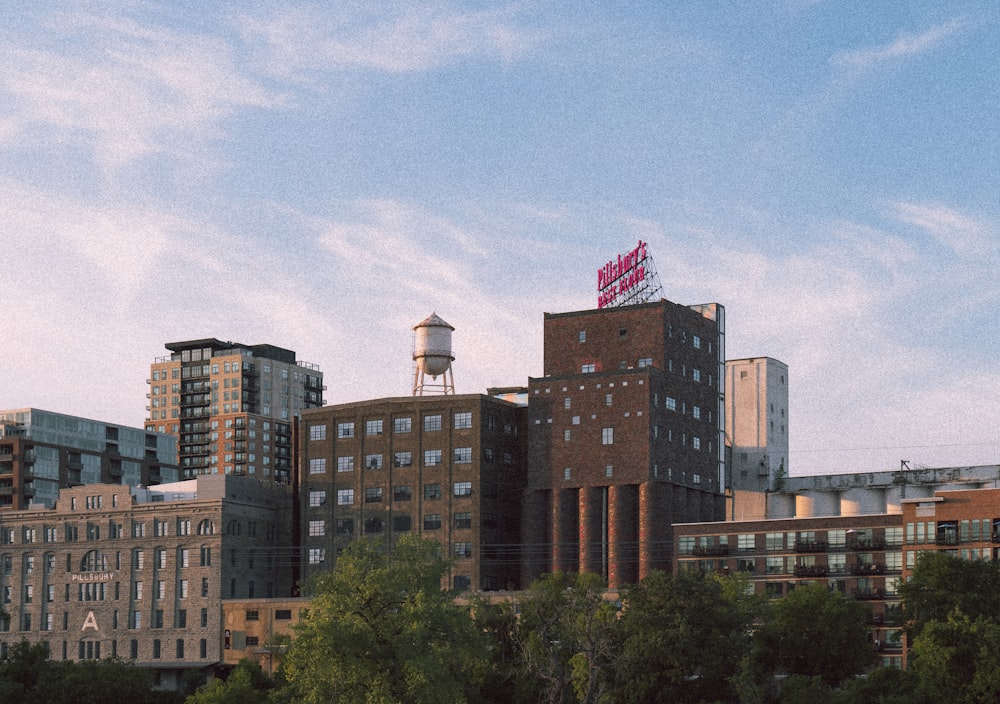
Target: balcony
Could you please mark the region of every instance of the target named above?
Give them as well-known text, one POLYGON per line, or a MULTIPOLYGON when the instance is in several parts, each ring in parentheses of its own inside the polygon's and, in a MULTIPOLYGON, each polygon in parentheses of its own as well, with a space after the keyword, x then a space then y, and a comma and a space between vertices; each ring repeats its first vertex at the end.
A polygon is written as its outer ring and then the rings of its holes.
POLYGON ((849 543, 849 549, 855 551, 885 551, 886 544, 884 540, 869 539, 863 540, 854 540, 849 543))
POLYGON ((885 596, 884 590, 878 589, 872 590, 855 590, 854 595, 855 599, 860 600, 882 600, 885 596))
POLYGON ((860 575, 864 576, 871 575, 880 575, 884 574, 884 565, 874 564, 857 564, 851 565, 850 571, 852 575, 860 575))
POLYGON ((714 545, 712 546, 701 546, 693 548, 693 554, 696 556, 724 556, 729 555, 729 545, 714 545))
POLYGON ((799 565, 794 567, 794 575, 797 577, 825 577, 827 574, 827 569, 825 566, 817 565, 799 565))
POLYGON ((795 551, 798 553, 820 553, 828 551, 829 547, 828 543, 823 541, 797 541, 795 544, 795 551))

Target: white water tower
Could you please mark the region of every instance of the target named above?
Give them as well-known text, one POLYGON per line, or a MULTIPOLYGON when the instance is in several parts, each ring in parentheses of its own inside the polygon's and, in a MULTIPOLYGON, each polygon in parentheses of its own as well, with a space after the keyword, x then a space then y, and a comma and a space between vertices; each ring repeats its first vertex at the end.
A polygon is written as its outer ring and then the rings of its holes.
POLYGON ((421 396, 426 393, 455 394, 453 371, 451 365, 455 358, 451 346, 451 337, 455 328, 433 313, 414 327, 414 344, 413 359, 415 363, 413 392, 413 396, 421 396))

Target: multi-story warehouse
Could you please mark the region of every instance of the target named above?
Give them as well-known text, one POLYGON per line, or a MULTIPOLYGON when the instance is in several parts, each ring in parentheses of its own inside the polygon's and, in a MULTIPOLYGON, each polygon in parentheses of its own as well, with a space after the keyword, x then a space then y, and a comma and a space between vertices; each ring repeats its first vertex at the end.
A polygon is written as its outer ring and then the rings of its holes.
POLYGON ((928 551, 942 551, 955 557, 968 560, 999 560, 1000 553, 1000 489, 993 488, 936 491, 934 495, 902 500, 902 522, 905 528, 904 557, 904 576, 908 577, 915 565, 919 554, 928 551))
POLYGON ((581 571, 604 575, 611 587, 636 582, 653 569, 671 569, 671 523, 724 519, 724 307, 714 304, 689 307, 664 301, 544 316, 544 377, 528 380, 529 418, 528 484, 524 500, 524 582, 548 571, 581 571))
POLYGON ((730 481, 727 516, 736 520, 764 515, 766 511, 765 501, 766 493, 780 488, 789 474, 788 366, 773 358, 759 357, 726 361, 726 436, 730 454, 730 481))
POLYGON ((177 480, 176 439, 170 435, 31 408, 0 411, 0 510, 28 509, 29 504, 53 507, 61 489, 84 484, 101 483, 148 486, 177 480))
POLYGON ((302 412, 299 446, 301 529, 305 576, 330 568, 338 551, 358 536, 380 536, 390 543, 402 533, 413 532, 440 542, 456 560, 447 586, 460 591, 518 588, 519 506, 525 468, 524 406, 489 396, 474 394, 402 397, 327 406, 302 412))
POLYGON ((323 375, 316 365, 296 360, 296 352, 271 345, 248 345, 211 339, 202 339, 166 344, 171 355, 156 359, 150 369, 146 429, 169 433, 178 437, 179 465, 184 479, 203 474, 244 474, 283 483, 291 480, 291 422, 302 410, 323 405, 323 375))
POLYGON ((725 574, 743 573, 749 577, 756 591, 776 598, 785 595, 799 585, 818 582, 871 605, 869 623, 873 647, 878 650, 883 665, 901 666, 903 657, 902 616, 897 590, 903 574, 904 556, 903 517, 898 514, 869 515, 675 525, 675 570, 694 569, 725 574))
POLYGON ((210 476, 148 489, 95 483, 62 491, 54 508, 0 513, 0 607, 8 617, 0 621, 0 657, 13 641, 46 642, 52 658, 74 660, 118 656, 155 670, 163 687, 175 687, 183 670, 211 666, 223 660, 221 599, 286 596, 292 591, 292 563, 297 557, 287 541, 291 530, 290 488, 243 477, 210 476))

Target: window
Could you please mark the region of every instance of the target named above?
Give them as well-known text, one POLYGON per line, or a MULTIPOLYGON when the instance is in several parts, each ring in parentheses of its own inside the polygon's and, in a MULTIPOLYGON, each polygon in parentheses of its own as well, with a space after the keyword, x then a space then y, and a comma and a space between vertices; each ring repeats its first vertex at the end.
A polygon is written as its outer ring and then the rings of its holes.
POLYGON ((354 468, 354 456, 342 456, 337 458, 337 472, 351 472, 354 468))
POLYGON ((472 495, 472 483, 467 481, 463 482, 454 482, 453 492, 455 497, 467 497, 472 495))
POLYGON ((677 403, 675 398, 671 397, 665 397, 665 407, 667 410, 676 411, 677 409, 677 403))
POLYGON ((407 485, 398 485, 394 487, 393 494, 393 500, 398 502, 401 501, 408 501, 412 499, 412 488, 407 485))
POLYGON ((326 424, 311 424, 309 427, 309 441, 318 441, 326 439, 326 424))
POLYGON ((563 479, 567 481, 571 479, 571 473, 572 471, 570 467, 566 467, 563 471, 563 479))
POLYGON ((394 452, 394 467, 407 467, 412 465, 412 453, 409 451, 394 452))
POLYGON ((189 549, 185 548, 179 548, 178 551, 178 567, 183 568, 189 567, 189 562, 190 556, 189 549))
POLYGON ((337 505, 353 505, 354 501, 354 489, 343 489, 341 490, 337 490, 337 505))
POLYGON ((638 368, 652 367, 652 358, 646 358, 640 358, 638 361, 638 368))
POLYGON ((594 373, 596 370, 596 365, 593 363, 585 363, 587 364, 582 364, 581 369, 581 373, 594 373))
POLYGON ((412 429, 412 421, 411 417, 398 417, 394 419, 394 433, 410 433, 412 429))
POLYGON ((326 458, 309 458, 309 474, 311 475, 322 474, 326 472, 326 458))
POLYGON ((699 349, 701 348, 701 341, 699 336, 693 334, 692 339, 692 343, 694 348, 699 349))
POLYGON ((211 547, 205 546, 200 547, 200 566, 211 566, 211 547))
POLYGON ((455 542, 453 545, 453 556, 460 558, 467 558, 472 556, 472 550, 471 543, 467 542, 455 542))
MULTIPOLYGON (((188 598, 188 588, 189 584, 187 579, 183 579, 178 581, 178 598, 183 599, 188 598)), ((186 614, 186 612, 182 611, 180 613, 186 614)))
POLYGON ((310 537, 322 537, 326 535, 325 526, 325 520, 310 520, 308 526, 308 533, 310 537))
POLYGON ((472 462, 472 447, 465 447, 463 448, 455 448, 454 453, 454 462, 457 464, 468 464, 472 462))
POLYGON ((602 428, 602 445, 610 445, 614 443, 614 428, 602 428))
POLYGON ((565 409, 570 409, 572 405, 572 402, 571 397, 565 397, 563 403, 564 410, 565 409))
POLYGON ((755 549, 755 534, 751 533, 745 533, 737 535, 737 548, 741 551, 749 551, 755 549))
POLYGON ((441 415, 429 415, 424 417, 424 431, 426 432, 442 430, 442 420, 441 415))
POLYGON ((613 404, 613 395, 609 393, 605 395, 605 406, 612 406, 613 404))
POLYGON ((379 419, 377 420, 370 420, 366 421, 366 435, 370 436, 375 435, 381 435, 383 432, 383 420, 379 419))
POLYGON ((365 503, 381 503, 383 491, 382 487, 369 487, 365 489, 365 503))
POLYGON ((309 564, 314 565, 325 562, 325 548, 310 548, 308 555, 309 564))
POLYGON ((395 514, 392 520, 393 530, 402 532, 411 531, 411 519, 409 515, 405 514, 395 514))
POLYGON ((369 454, 365 455, 365 468, 371 470, 381 470, 383 467, 383 455, 379 453, 380 454, 369 454))
POLYGON ((440 464, 442 459, 442 450, 425 450, 424 455, 424 466, 432 466, 440 464))
POLYGON ((437 530, 441 528, 441 514, 426 514, 423 518, 423 527, 425 531, 433 530, 437 530))
POLYGON ((454 526, 456 529, 471 528, 472 524, 471 517, 471 513, 467 512, 454 513, 454 526))
POLYGON ((440 499, 442 496, 441 484, 437 483, 424 484, 424 499, 429 500, 440 499))
POLYGON ((354 531, 354 523, 353 519, 337 519, 336 529, 337 535, 353 535, 354 531))
POLYGON ((692 407, 692 414, 693 418, 698 419, 702 418, 701 417, 700 407, 696 405, 692 407))
POLYGON ((365 519, 364 524, 364 529, 366 534, 377 534, 383 532, 383 522, 381 518, 371 517, 365 519))
POLYGON ((454 415, 454 429, 472 429, 472 412, 456 412, 454 415))
POLYGON ((692 380, 695 382, 700 382, 701 379, 700 370, 696 369, 692 369, 692 380))
POLYGON ((309 507, 320 507, 326 504, 326 490, 309 490, 309 507))
POLYGON ((277 609, 275 612, 275 620, 291 620, 291 610, 287 609, 277 609))
POLYGON ((692 436, 692 445, 693 449, 698 450, 701 446, 700 442, 700 438, 696 436, 692 436))
POLYGON ((354 422, 343 422, 337 424, 337 437, 343 439, 354 437, 354 422))
POLYGON ((578 338, 579 343, 585 343, 587 338, 587 334, 585 330, 579 331, 578 338))
POLYGON ((571 441, 572 437, 572 433, 571 429, 564 429, 563 433, 564 437, 564 441, 567 442, 571 441))

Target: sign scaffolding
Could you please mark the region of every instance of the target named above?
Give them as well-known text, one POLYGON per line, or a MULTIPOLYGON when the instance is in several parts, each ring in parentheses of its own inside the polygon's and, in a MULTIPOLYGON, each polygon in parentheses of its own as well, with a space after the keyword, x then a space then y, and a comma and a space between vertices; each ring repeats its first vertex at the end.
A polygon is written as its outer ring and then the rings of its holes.
POLYGON ((648 252, 647 243, 639 240, 637 247, 612 259, 598 271, 598 308, 617 307, 645 303, 660 297, 662 290, 652 257, 648 252))

